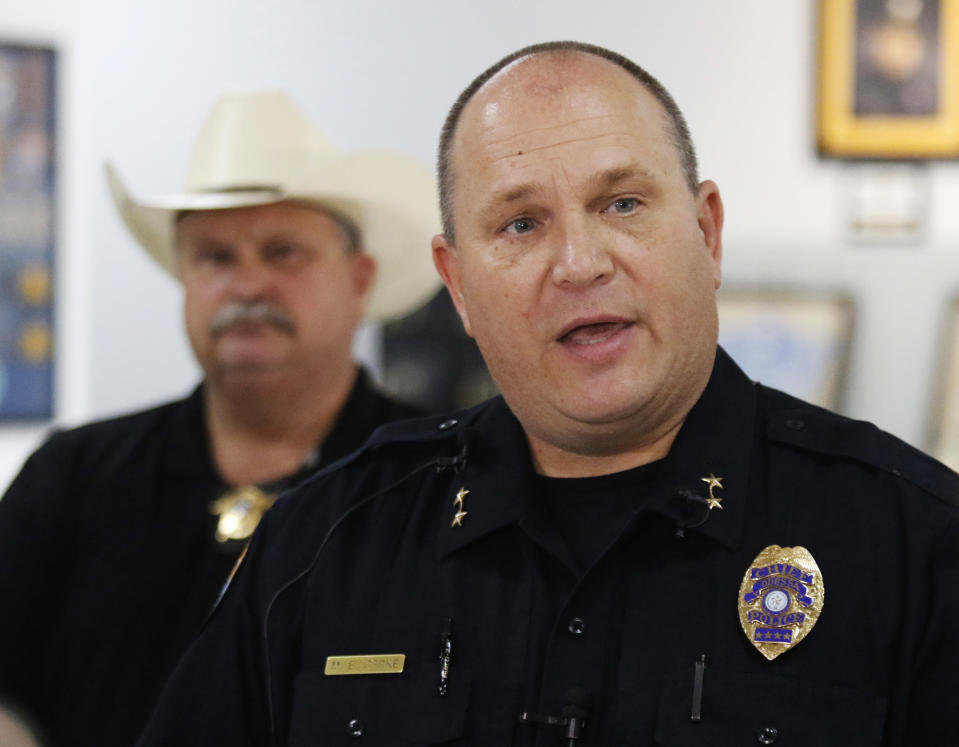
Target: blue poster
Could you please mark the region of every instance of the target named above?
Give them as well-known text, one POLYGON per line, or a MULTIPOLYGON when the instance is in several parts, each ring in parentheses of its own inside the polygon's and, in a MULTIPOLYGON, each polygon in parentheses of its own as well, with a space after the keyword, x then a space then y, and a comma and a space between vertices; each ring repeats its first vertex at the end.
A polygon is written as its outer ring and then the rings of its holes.
POLYGON ((53 326, 55 227, 55 52, 49 48, 0 43, 0 420, 48 419, 53 415, 53 393, 54 337, 53 326))

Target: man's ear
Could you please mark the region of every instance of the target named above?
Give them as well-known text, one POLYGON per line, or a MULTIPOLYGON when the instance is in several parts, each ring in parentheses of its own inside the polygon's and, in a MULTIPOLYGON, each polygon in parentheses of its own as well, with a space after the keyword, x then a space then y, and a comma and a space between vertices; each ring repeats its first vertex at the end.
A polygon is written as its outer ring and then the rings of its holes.
POLYGON ((432 238, 432 248, 434 264, 442 280, 448 291, 467 334, 472 336, 471 329, 463 295, 460 259, 457 249, 449 242, 444 234, 438 234, 432 238))
POLYGON ((700 184, 696 197, 697 220, 702 236, 705 248, 709 253, 713 268, 715 288, 719 288, 721 283, 722 247, 722 230, 724 218, 724 210, 718 187, 712 180, 706 180, 700 184))
POLYGON ((184 283, 181 250, 177 247, 174 248, 172 274, 179 281, 181 285, 184 283))
POLYGON ((352 256, 352 270, 354 287, 360 297, 367 300, 375 284, 377 273, 377 263, 375 258, 371 255, 365 252, 358 252, 352 256))

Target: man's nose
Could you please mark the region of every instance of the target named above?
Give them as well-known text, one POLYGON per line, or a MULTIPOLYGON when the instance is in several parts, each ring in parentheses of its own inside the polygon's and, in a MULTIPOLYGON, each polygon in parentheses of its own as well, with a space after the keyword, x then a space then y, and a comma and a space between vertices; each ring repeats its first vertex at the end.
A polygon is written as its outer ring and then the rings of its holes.
POLYGON ((258 300, 268 296, 273 283, 272 274, 269 267, 256 257, 240 257, 236 261, 231 274, 231 291, 239 298, 246 300, 258 300))
POLYGON ((556 225, 554 256, 552 275, 553 281, 558 285, 570 287, 584 287, 607 281, 613 276, 614 264, 606 243, 607 239, 601 230, 591 229, 588 218, 584 213, 563 215, 556 225))

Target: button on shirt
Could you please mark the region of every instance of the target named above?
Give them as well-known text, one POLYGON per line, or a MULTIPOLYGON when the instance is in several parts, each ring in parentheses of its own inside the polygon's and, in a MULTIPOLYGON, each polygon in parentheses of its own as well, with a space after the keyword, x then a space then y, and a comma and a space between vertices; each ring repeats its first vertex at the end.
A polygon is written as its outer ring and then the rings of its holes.
POLYGON ((959 713, 946 705, 959 697, 955 666, 959 659, 959 540, 956 475, 871 425, 847 420, 750 382, 720 349, 710 383, 652 478, 636 481, 640 499, 630 519, 595 560, 579 562, 542 503, 522 429, 500 398, 457 415, 458 425, 441 430, 437 419, 381 429, 365 450, 286 497, 268 514, 231 589, 170 683, 141 744, 225 745, 394 743, 476 745, 565 745, 562 717, 586 711, 582 744, 786 744, 903 745, 959 743, 959 713), (770 662, 746 638, 737 615, 740 584, 758 553, 768 546, 804 547, 816 558, 825 586, 823 613, 806 638, 770 662), (403 673, 345 676, 325 675, 328 657, 404 653, 403 673), (446 695, 440 695, 442 635, 448 620, 452 631, 446 695), (721 507, 708 508, 709 478, 719 476, 721 507), (362 738, 349 735, 350 718, 362 724, 362 738))

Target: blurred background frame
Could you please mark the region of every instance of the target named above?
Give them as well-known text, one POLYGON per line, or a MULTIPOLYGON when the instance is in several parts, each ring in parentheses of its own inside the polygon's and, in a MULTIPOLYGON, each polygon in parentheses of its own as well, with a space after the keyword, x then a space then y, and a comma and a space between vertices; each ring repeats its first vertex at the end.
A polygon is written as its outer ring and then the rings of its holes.
POLYGON ((944 315, 939 332, 939 361, 936 367, 936 378, 932 389, 933 395, 930 402, 928 448, 931 454, 955 470, 959 467, 959 294, 952 301, 944 315))
POLYGON ((752 379, 829 409, 841 410, 848 375, 850 352, 855 320, 855 305, 851 296, 845 292, 759 286, 722 288, 718 295, 720 329, 719 342, 752 379))
POLYGON ((0 42, 0 421, 44 420, 52 417, 54 402, 54 358, 53 343, 56 198, 56 51, 50 47, 0 42))

